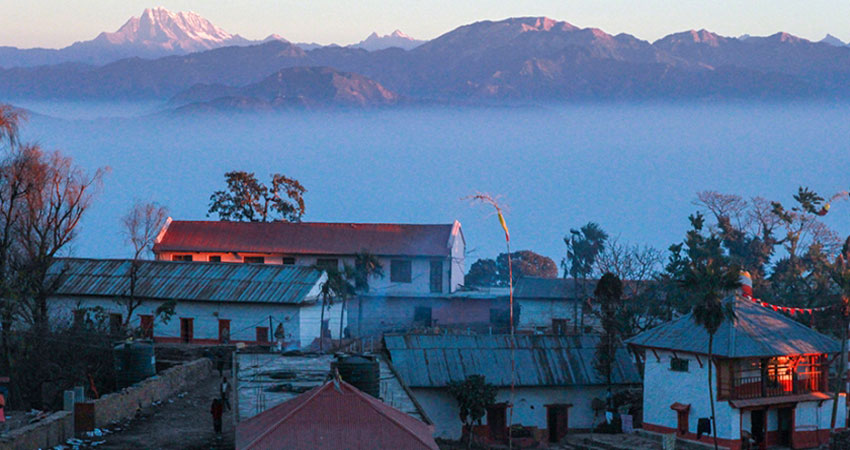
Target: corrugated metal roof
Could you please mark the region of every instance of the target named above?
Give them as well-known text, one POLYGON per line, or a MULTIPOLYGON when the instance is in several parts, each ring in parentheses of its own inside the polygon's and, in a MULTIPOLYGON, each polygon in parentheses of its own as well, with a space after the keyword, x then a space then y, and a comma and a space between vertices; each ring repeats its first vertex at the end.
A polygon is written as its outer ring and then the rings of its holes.
MULTIPOLYGON (((733 301, 736 317, 735 321, 724 321, 714 336, 713 354, 721 357, 740 358, 841 352, 839 342, 769 308, 765 308, 743 297, 730 297, 724 301, 733 301)), ((628 344, 636 346, 683 351, 707 355, 709 336, 705 329, 694 322, 691 313, 677 319, 644 332, 628 340, 628 344)))
POLYGON ((450 256, 449 242, 454 228, 459 223, 434 225, 406 224, 304 223, 272 222, 268 223, 212 221, 172 221, 153 248, 155 252, 170 251, 239 252, 302 254, 350 255, 366 250, 375 255, 450 256))
MULTIPOLYGON (((385 335, 385 343, 393 364, 407 385, 413 387, 444 387, 451 381, 461 381, 470 375, 483 375, 489 383, 499 386, 509 386, 511 382, 511 338, 515 344, 516 386, 561 386, 605 384, 605 379, 592 367, 599 336, 560 336, 518 335, 512 338, 508 335, 385 335)), ((642 382, 634 362, 625 348, 621 347, 617 350, 614 367, 613 382, 617 384, 636 384, 642 382)))
MULTIPOLYGON (((573 279, 528 277, 521 277, 516 283, 514 290, 514 298, 521 298, 571 299, 576 297, 576 288, 580 288, 573 279)), ((588 291, 592 292, 596 284, 596 280, 588 280, 586 286, 588 291)))
MULTIPOLYGON (((186 262, 140 261, 135 291, 137 297, 152 299, 171 299, 189 301, 205 301, 298 304, 316 300, 308 297, 309 292, 326 276, 320 271, 309 267, 273 265, 186 262)), ((129 295, 131 260, 87 259, 58 259, 51 268, 50 273, 61 278, 55 295, 76 296, 98 296, 115 297, 129 295)))
POLYGON ((295 398, 275 406, 237 425, 236 430, 235 447, 240 450, 279 449, 315 449, 319 448, 338 449, 373 448, 400 449, 438 449, 431 427, 396 409, 358 390, 344 381, 335 382, 329 381, 295 398))

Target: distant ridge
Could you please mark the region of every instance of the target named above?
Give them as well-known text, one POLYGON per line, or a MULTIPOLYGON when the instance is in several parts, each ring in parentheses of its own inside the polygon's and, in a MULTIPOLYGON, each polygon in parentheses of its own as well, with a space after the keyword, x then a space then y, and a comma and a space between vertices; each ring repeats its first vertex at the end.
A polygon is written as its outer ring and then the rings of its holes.
POLYGON ((250 111, 261 111, 297 107, 316 108, 336 106, 355 107, 361 108, 393 105, 399 101, 399 96, 374 81, 360 75, 342 72, 326 67, 295 67, 281 70, 259 82, 238 88, 219 85, 196 85, 172 98, 171 105, 181 105, 177 111, 190 112, 210 110, 225 111, 233 110, 250 111))
POLYGON ((101 67, 68 64, 29 68, 0 69, 0 96, 81 99, 143 98, 168 99, 199 84, 219 87, 220 92, 261 82, 282 69, 294 67, 327 67, 339 72, 365 77, 387 90, 412 101, 480 103, 543 102, 603 99, 607 100, 628 99, 739 98, 776 99, 795 98, 850 99, 850 47, 814 42, 781 32, 762 37, 730 38, 705 30, 692 30, 672 34, 651 43, 624 33, 613 35, 597 28, 583 28, 547 17, 519 17, 496 21, 482 21, 464 25, 409 50, 393 47, 369 51, 356 47, 324 46, 307 49, 273 36, 263 43, 217 48, 201 52, 152 59, 123 59, 101 67))
POLYGON ((411 50, 423 44, 425 41, 415 39, 405 34, 399 30, 395 30, 393 33, 386 35, 379 35, 373 32, 365 39, 356 44, 353 44, 351 47, 361 48, 368 51, 373 51, 396 47, 405 50, 411 50))

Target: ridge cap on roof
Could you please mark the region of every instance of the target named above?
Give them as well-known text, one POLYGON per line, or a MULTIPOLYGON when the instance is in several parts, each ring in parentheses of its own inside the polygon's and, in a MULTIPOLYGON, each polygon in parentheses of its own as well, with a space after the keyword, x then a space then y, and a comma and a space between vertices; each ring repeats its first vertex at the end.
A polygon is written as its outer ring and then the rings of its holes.
POLYGON ((428 427, 428 425, 422 422, 406 413, 395 408, 391 405, 385 403, 359 390, 352 385, 340 379, 340 384, 350 389, 356 395, 380 415, 390 420, 417 440, 428 446, 428 443, 426 442, 406 424, 400 420, 388 414, 388 410, 392 410, 400 413, 411 420, 421 423, 423 426, 428 427))
POLYGON ((231 221, 212 220, 173 220, 172 224, 177 223, 219 224, 259 225, 332 225, 342 226, 351 225, 378 226, 436 226, 453 228, 456 223, 421 223, 399 222, 306 222, 308 221, 294 222, 279 221, 261 222, 231 221))

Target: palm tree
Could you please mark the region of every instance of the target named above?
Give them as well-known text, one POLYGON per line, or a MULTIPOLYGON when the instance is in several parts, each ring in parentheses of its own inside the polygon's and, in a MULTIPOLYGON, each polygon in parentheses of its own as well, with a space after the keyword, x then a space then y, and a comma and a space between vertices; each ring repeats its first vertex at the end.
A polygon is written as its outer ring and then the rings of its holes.
POLYGON ((735 320, 733 302, 723 302, 724 296, 740 287, 740 270, 733 266, 721 246, 721 240, 713 231, 707 236, 702 234, 703 218, 700 213, 689 218, 694 229, 688 231, 685 243, 687 247, 687 257, 678 281, 696 299, 691 312, 694 322, 706 330, 709 335, 708 350, 708 388, 711 410, 711 422, 715 450, 718 448, 712 378, 713 340, 715 334, 725 320, 735 320))
MULTIPOLYGON (((352 271, 348 267, 346 272, 350 275, 351 282, 353 280, 353 289, 354 293, 364 293, 369 291, 369 279, 373 277, 383 278, 384 274, 383 267, 378 258, 366 250, 363 250, 355 255, 355 264, 352 271)), ((343 325, 342 324, 346 303, 344 298, 343 308, 341 312, 340 331, 340 336, 342 336, 343 325)))
POLYGON ((317 267, 317 268, 326 272, 327 276, 326 280, 320 285, 320 296, 322 299, 322 305, 320 320, 320 351, 323 351, 324 337, 324 330, 325 332, 324 321, 325 309, 330 308, 333 304, 334 299, 345 298, 353 292, 353 288, 341 271, 335 268, 317 267))

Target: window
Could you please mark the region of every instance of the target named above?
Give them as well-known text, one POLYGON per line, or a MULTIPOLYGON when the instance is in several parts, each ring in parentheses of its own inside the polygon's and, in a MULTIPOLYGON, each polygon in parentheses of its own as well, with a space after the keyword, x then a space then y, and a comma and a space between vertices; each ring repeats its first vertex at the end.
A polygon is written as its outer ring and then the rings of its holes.
POLYGON ((84 309, 77 309, 73 311, 73 325, 76 326, 83 326, 85 322, 86 314, 86 310, 84 309))
POLYGON ((193 339, 193 318, 180 318, 180 333, 181 341, 185 343, 190 343, 193 339))
POLYGON ((688 366, 689 360, 673 357, 670 361, 670 370, 674 371, 683 372, 688 372, 688 366))
POLYGON ((111 335, 117 335, 121 333, 122 325, 122 315, 117 313, 109 313, 109 327, 111 335))
POLYGON ((316 266, 322 269, 327 270, 334 270, 338 269, 338 259, 334 258, 318 258, 316 264, 316 266))
POLYGON ((412 270, 411 267, 411 260, 391 260, 391 282, 406 283, 411 283, 412 276, 411 275, 412 270))
POLYGON ((560 319, 552 318, 552 332, 557 335, 566 335, 568 328, 568 323, 567 319, 560 319))
POLYGON ((243 258, 243 262, 249 264, 264 264, 266 259, 262 256, 246 256, 243 258))
POLYGON ((426 326, 431 326, 432 322, 432 307, 415 307, 414 314, 414 321, 417 325, 426 326))
POLYGON ((180 261, 189 262, 193 261, 193 259, 192 255, 172 255, 172 261, 180 261))
POLYGON ((152 315, 140 315, 140 327, 143 338, 149 339, 153 339, 153 329, 154 323, 152 315))
POLYGON ((218 338, 220 343, 229 343, 230 337, 230 319, 219 319, 218 322, 219 327, 218 338))
POLYGON ((215 255, 213 256, 209 256, 208 259, 209 262, 221 262, 221 256, 219 255, 215 255))
POLYGON ((295 257, 283 257, 282 260, 282 264, 285 265, 295 265, 295 261, 296 261, 295 257))
POLYGON ((256 339, 257 343, 268 343, 269 341, 269 328, 267 327, 256 327, 256 339))
POLYGON ((435 293, 441 293, 443 289, 443 261, 431 261, 430 266, 430 292, 435 293))

